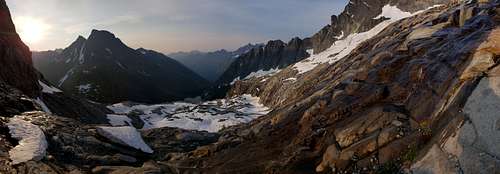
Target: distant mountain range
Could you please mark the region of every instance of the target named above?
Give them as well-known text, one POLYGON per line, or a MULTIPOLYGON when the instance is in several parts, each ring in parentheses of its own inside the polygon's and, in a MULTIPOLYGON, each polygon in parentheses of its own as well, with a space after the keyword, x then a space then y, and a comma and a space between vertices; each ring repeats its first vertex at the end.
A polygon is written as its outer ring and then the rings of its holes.
POLYGON ((36 52, 33 53, 34 66, 52 83, 66 92, 83 96, 91 100, 106 103, 112 103, 124 101, 131 101, 149 103, 157 103, 169 101, 181 100, 187 97, 192 97, 198 95, 210 83, 175 60, 157 52, 141 48, 136 50, 131 48, 126 45, 112 33, 105 31, 93 30, 88 38, 80 37, 67 48, 52 51, 36 52))
POLYGON ((168 56, 178 61, 209 81, 214 82, 222 75, 231 64, 235 60, 241 55, 246 53, 255 48, 262 46, 264 44, 248 44, 241 47, 234 51, 228 51, 224 49, 212 52, 190 51, 192 52, 177 52, 168 54, 168 56))

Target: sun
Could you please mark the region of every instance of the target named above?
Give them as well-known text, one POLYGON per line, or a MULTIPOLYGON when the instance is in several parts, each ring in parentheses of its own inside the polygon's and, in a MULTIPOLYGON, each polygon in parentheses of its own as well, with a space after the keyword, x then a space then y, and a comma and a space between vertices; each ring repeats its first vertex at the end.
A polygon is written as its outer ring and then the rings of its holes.
POLYGON ((44 38, 45 34, 49 27, 48 24, 44 23, 42 20, 31 17, 20 17, 15 19, 14 19, 18 33, 24 42, 25 42, 29 44, 33 44, 37 43, 44 38))

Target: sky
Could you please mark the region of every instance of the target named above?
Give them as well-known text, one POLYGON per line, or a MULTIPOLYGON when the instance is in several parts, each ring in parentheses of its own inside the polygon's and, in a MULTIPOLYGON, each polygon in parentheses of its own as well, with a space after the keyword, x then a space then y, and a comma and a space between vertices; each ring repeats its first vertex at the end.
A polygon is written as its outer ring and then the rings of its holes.
POLYGON ((7 0, 10 9, 19 34, 25 43, 33 50, 40 51, 66 47, 80 35, 87 37, 92 29, 107 30, 113 33, 128 45, 134 48, 142 47, 166 53, 195 50, 206 51, 212 51, 222 49, 233 50, 248 43, 263 43, 269 40, 279 39, 287 41, 296 36, 303 38, 311 36, 330 22, 330 16, 341 12, 349 0, 7 0))

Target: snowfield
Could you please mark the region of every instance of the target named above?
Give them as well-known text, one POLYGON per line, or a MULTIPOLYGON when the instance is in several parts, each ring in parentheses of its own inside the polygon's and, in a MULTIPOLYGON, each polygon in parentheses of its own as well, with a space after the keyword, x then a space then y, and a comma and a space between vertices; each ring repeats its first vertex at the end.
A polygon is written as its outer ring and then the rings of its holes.
POLYGON ((42 111, 43 111, 48 114, 52 114, 52 113, 48 107, 43 101, 40 97, 37 98, 33 100, 33 101, 39 105, 41 107, 42 111))
POLYGON ((217 132, 226 127, 249 122, 269 112, 269 108, 266 107, 259 103, 259 98, 248 95, 242 95, 228 100, 224 99, 197 104, 186 103, 178 102, 169 104, 147 105, 138 105, 128 106, 124 103, 120 103, 113 105, 107 107, 116 113, 112 115, 107 115, 111 125, 120 125, 129 124, 128 119, 124 118, 128 114, 137 114, 145 124, 143 129, 149 129, 165 127, 173 127, 191 130, 195 130, 213 132, 217 132), (117 117, 120 115, 125 116, 123 117, 117 117))
POLYGON ((42 130, 37 126, 27 121, 15 117, 10 119, 7 125, 9 132, 13 138, 19 140, 19 144, 9 151, 9 155, 11 160, 14 165, 33 160, 37 161, 42 159, 45 156, 48 145, 44 134, 42 130))
MULTIPOLYGON (((362 43, 370 39, 375 36, 388 26, 393 23, 402 19, 416 15, 424 11, 420 11, 413 13, 405 12, 394 6, 389 5, 385 5, 382 10, 382 13, 373 19, 378 19, 384 17, 389 19, 380 23, 370 30, 365 32, 359 33, 354 33, 349 35, 343 39, 337 41, 328 49, 320 53, 316 54, 311 54, 311 56, 297 63, 293 66, 299 73, 297 74, 302 74, 307 72, 313 69, 317 66, 321 64, 327 63, 331 64, 336 62, 340 60, 348 55, 356 48, 362 43)), ((312 49, 308 52, 312 53, 312 49)), ((433 8, 439 6, 439 5, 432 7, 433 8)))

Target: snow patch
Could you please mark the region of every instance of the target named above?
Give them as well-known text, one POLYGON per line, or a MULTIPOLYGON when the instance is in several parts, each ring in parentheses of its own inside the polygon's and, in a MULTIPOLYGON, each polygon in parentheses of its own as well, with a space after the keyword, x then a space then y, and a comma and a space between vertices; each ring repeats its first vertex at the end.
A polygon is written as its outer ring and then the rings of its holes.
POLYGON ((48 107, 39 96, 38 98, 33 101, 36 103, 41 107, 42 111, 43 111, 48 114, 52 114, 52 113, 48 107))
POLYGON ((101 126, 96 129, 99 134, 107 138, 111 141, 119 144, 135 148, 136 149, 140 150, 146 153, 153 153, 154 151, 146 144, 142 138, 141 134, 133 127, 128 126, 120 127, 107 127, 101 126))
POLYGON ((113 54, 111 50, 112 49, 106 48, 105 49, 109 54, 113 54))
POLYGON ((85 58, 84 60, 85 56, 84 53, 83 53, 86 46, 86 42, 85 44, 84 42, 79 52, 79 56, 78 60, 79 58, 79 63, 82 64, 85 62, 85 58))
POLYGON ((120 68, 125 69, 125 68, 119 61, 115 61, 116 63, 120 68))
POLYGON ((12 138, 19 140, 19 144, 9 151, 9 155, 11 160, 14 165, 18 164, 32 160, 39 161, 45 156, 48 145, 44 134, 42 130, 37 126, 27 121, 15 117, 10 119, 7 125, 9 129, 9 133, 11 134, 12 138))
MULTIPOLYGON (((337 39, 338 40, 343 38, 344 36, 344 30, 343 32, 342 30, 340 35, 335 37, 335 39, 337 39)), ((312 55, 311 53, 310 55, 312 55)))
POLYGON ((250 73, 249 75, 244 78, 245 79, 257 78, 267 76, 269 76, 280 72, 281 70, 277 68, 273 68, 275 69, 265 70, 258 70, 260 71, 250 73))
POLYGON ((363 0, 363 4, 367 7, 372 7, 364 1, 363 0))
POLYGON ((230 81, 230 85, 234 85, 237 81, 241 80, 239 76, 236 78, 231 82, 230 81))
POLYGON ((80 94, 84 94, 90 92, 90 91, 92 88, 92 84, 87 84, 83 85, 80 85, 76 87, 79 91, 80 94))
POLYGON ((281 69, 275 68, 268 70, 261 70, 254 72, 251 73, 244 78, 242 79, 240 79, 240 77, 235 78, 230 84, 230 85, 234 85, 236 81, 243 80, 245 80, 253 78, 258 78, 266 76, 270 76, 274 74, 278 73, 282 70, 281 69))
POLYGON ((54 87, 48 85, 39 80, 40 87, 41 85, 42 87, 42 92, 45 93, 53 94, 54 93, 59 93, 63 92, 61 90, 54 87))
POLYGON ((412 13, 408 12, 405 12, 401 10, 396 6, 392 6, 388 4, 382 8, 382 13, 378 16, 372 19, 379 19, 385 17, 385 18, 394 19, 401 19, 406 18, 412 16, 412 13))
POLYGON ((74 73, 74 67, 70 69, 65 75, 66 76, 62 76, 64 77, 60 79, 59 82, 58 87, 61 87, 64 83, 69 77, 71 75, 74 73))

